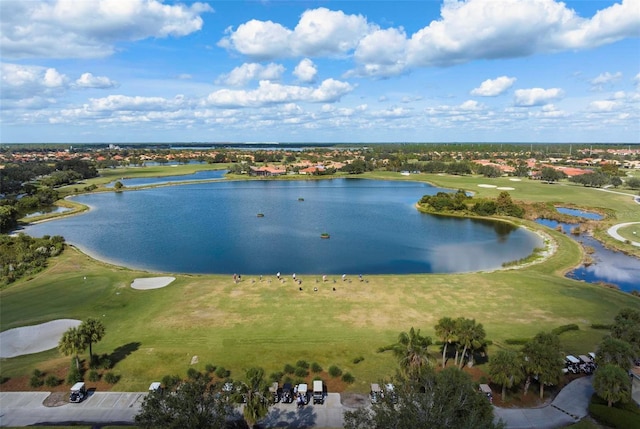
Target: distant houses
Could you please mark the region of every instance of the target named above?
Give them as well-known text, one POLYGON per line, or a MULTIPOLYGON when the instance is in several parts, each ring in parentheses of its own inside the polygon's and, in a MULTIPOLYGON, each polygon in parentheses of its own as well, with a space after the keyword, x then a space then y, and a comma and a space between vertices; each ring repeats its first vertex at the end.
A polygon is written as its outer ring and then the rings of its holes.
POLYGON ((288 172, 283 168, 265 166, 259 167, 251 166, 249 172, 250 176, 263 176, 261 177, 270 176, 277 176, 284 175, 288 172))

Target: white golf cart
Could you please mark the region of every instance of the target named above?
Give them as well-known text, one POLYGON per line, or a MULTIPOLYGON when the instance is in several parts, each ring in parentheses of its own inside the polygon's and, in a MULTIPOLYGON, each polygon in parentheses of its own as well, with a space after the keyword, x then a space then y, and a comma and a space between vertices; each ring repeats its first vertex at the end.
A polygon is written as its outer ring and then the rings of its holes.
POLYGON ((324 402, 324 398, 323 381, 321 380, 314 380, 313 383, 313 404, 323 404, 324 402))
POLYGON ((77 382, 70 389, 71 393, 70 394, 69 401, 73 403, 78 403, 84 400, 87 396, 87 392, 86 387, 84 382, 77 382))

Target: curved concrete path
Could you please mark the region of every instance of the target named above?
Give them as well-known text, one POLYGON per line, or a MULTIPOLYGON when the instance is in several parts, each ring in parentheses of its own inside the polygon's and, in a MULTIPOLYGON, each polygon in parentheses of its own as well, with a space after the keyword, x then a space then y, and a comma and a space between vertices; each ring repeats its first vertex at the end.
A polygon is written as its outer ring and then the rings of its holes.
MULTIPOLYGON (((44 407, 43 402, 49 394, 48 392, 0 392, 0 426, 60 425, 91 424, 132 424, 147 392, 91 392, 89 398, 78 404, 67 404, 57 407, 44 407)), ((534 409, 510 409, 494 407, 496 421, 501 419, 509 429, 554 429, 574 423, 588 414, 587 409, 593 390, 590 377, 582 377, 568 384, 549 405, 534 409)), ((301 410, 297 410, 295 404, 275 404, 262 423, 272 427, 307 428, 313 427, 334 428, 343 428, 343 416, 347 408, 342 405, 339 393, 329 393, 323 405, 309 405, 301 410)))
MULTIPOLYGON (((494 414, 497 421, 501 419, 509 429, 552 429, 564 427, 577 422, 588 414, 588 407, 590 399, 594 391, 592 385, 592 376, 576 379, 563 388, 551 404, 539 408, 527 409, 511 409, 494 407, 494 414)), ((534 395, 537 392, 529 392, 534 395)))
MULTIPOLYGON (((617 233, 617 232, 619 228, 629 226, 629 225, 640 224, 640 222, 625 222, 627 223, 623 223, 615 225, 609 228, 607 231, 610 236, 617 240, 625 242, 627 240, 626 239, 617 233)), ((631 244, 634 246, 640 247, 640 242, 635 241, 631 241, 631 244)))

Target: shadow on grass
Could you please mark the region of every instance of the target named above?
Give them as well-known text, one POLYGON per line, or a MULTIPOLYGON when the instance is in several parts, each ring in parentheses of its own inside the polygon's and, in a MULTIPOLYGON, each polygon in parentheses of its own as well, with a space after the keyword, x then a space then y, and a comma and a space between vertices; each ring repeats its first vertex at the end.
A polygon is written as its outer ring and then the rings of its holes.
POLYGON ((108 357, 111 363, 112 367, 140 348, 141 344, 140 342, 133 342, 117 347, 108 357))

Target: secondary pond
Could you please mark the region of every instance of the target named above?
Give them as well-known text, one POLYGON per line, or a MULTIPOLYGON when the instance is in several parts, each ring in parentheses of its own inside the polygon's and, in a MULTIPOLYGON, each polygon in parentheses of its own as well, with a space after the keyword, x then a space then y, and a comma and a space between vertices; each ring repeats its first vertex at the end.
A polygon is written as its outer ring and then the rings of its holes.
POLYGON ((165 272, 264 274, 284 273, 353 274, 466 272, 499 268, 503 263, 523 259, 543 244, 542 238, 531 232, 505 223, 427 215, 417 211, 414 204, 425 194, 433 194, 443 190, 422 183, 348 179, 311 181, 225 181, 161 187, 129 192, 88 194, 79 196, 73 200, 91 206, 91 211, 81 215, 30 226, 25 231, 32 236, 58 235, 95 257, 125 266, 165 272), (321 233, 330 233, 330 239, 321 239, 321 233))
POLYGON ((592 220, 599 220, 603 219, 603 216, 599 214, 576 209, 560 207, 557 207, 556 210, 560 213, 577 217, 581 217, 592 220))
MULTIPOLYGON (((589 247, 594 250, 589 256, 593 259, 592 263, 587 266, 583 265, 568 273, 567 277, 585 281, 591 283, 606 283, 615 285, 624 291, 629 292, 640 289, 640 260, 620 252, 616 252, 606 248, 598 241, 592 237, 587 235, 580 235, 575 238, 584 246, 589 247)), ((544 219, 540 219, 536 222, 554 229, 559 226, 565 234, 570 234, 572 229, 577 224, 561 223, 556 221, 544 219)))

